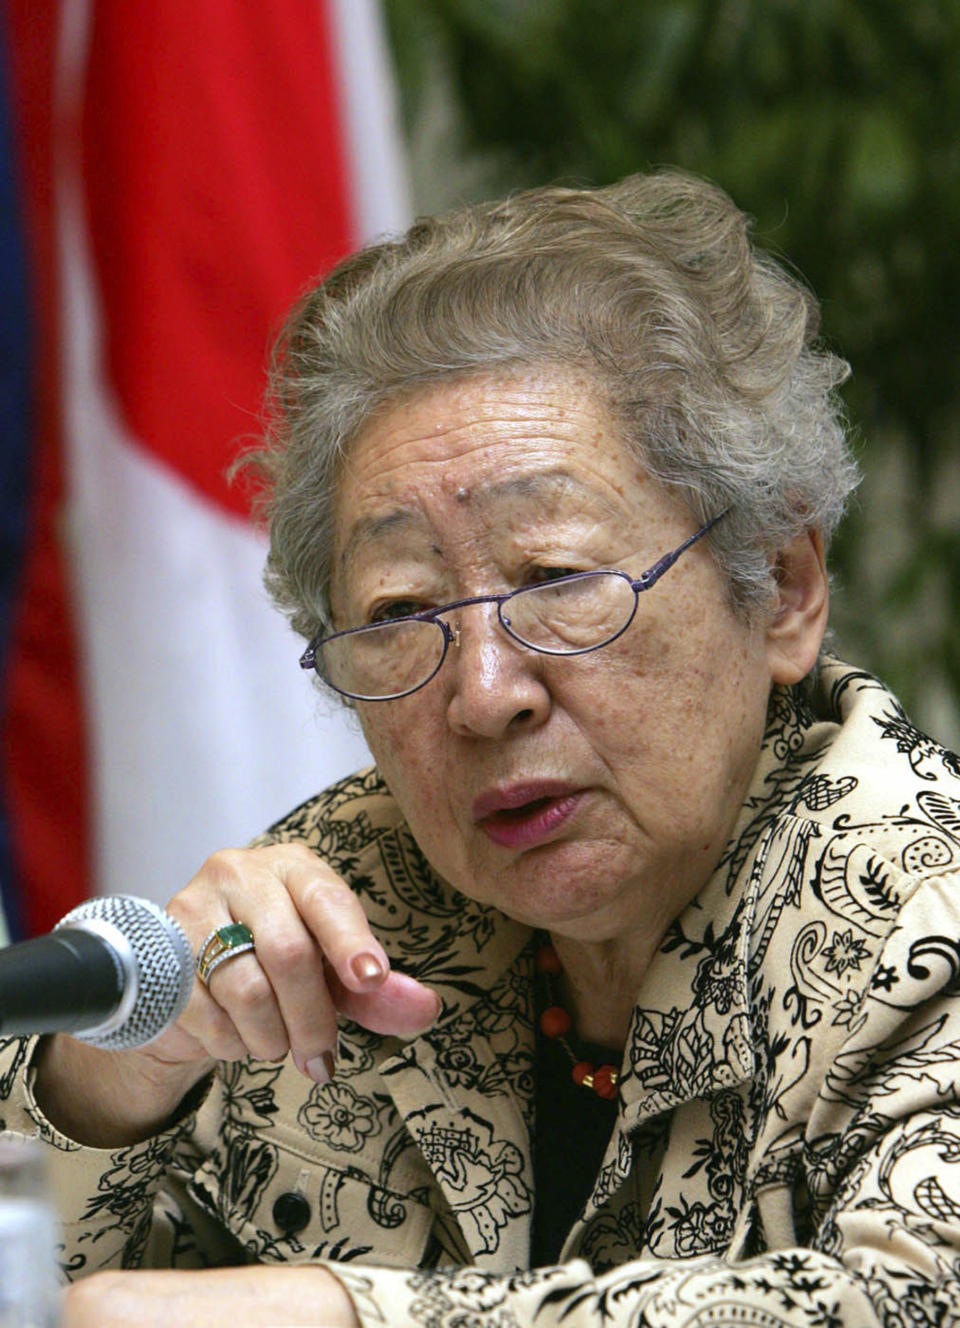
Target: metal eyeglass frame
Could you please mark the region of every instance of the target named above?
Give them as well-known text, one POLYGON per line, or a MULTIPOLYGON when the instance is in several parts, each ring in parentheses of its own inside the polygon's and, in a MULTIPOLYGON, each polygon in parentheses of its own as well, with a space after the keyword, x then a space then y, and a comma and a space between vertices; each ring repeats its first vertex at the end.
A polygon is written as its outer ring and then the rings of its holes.
POLYGON ((299 659, 300 668, 314 670, 327 685, 352 700, 373 701, 389 701, 411 695, 429 683, 440 671, 451 643, 458 640, 459 628, 453 628, 440 616, 461 608, 486 603, 496 604, 499 623, 511 640, 536 653, 559 657, 572 657, 601 649, 620 637, 630 626, 636 613, 640 593, 649 589, 674 565, 683 553, 707 534, 731 509, 726 509, 705 524, 673 550, 665 554, 637 578, 616 569, 603 568, 574 573, 532 586, 525 586, 509 592, 468 597, 416 613, 388 620, 382 624, 368 624, 325 635, 316 634, 299 659), (506 604, 520 596, 549 587, 553 588, 599 576, 615 575, 624 579, 634 593, 634 606, 622 627, 600 643, 572 650, 552 650, 532 645, 515 634, 503 610, 506 604), (339 687, 321 672, 319 650, 326 642, 403 623, 420 622, 436 623, 443 635, 443 648, 435 668, 419 683, 400 692, 382 696, 370 696, 353 693, 339 687))

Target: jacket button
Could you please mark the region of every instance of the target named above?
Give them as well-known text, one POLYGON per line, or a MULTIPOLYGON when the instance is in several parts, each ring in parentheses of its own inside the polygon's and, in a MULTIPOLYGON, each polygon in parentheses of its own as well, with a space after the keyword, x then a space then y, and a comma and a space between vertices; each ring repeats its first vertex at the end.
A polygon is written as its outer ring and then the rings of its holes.
POLYGON ((302 1230, 308 1225, 311 1215, 310 1203, 301 1193, 287 1192, 280 1195, 274 1203, 272 1211, 273 1221, 280 1230, 286 1234, 293 1234, 302 1230))

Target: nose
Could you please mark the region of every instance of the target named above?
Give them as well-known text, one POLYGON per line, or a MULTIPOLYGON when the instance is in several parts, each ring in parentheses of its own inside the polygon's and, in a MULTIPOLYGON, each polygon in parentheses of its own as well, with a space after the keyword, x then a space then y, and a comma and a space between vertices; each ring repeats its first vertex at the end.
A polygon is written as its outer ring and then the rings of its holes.
POLYGON ((453 731, 464 736, 502 737, 512 730, 536 727, 549 716, 552 700, 543 676, 544 657, 512 640, 500 626, 494 605, 486 604, 459 610, 453 623, 454 640, 448 653, 446 667, 450 669, 449 680, 448 721, 453 731))

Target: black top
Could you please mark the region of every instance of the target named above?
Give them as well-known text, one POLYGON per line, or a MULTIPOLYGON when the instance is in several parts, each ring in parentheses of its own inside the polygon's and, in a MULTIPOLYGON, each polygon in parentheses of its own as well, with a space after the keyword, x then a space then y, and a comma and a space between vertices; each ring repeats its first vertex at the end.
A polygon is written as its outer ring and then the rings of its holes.
MULTIPOLYGON (((593 1189, 616 1118, 619 1101, 600 1098, 593 1090, 577 1084, 571 1078, 572 1060, 561 1044, 540 1034, 538 1027, 536 1039, 536 1083, 534 1153, 535 1198, 531 1252, 531 1268, 558 1263, 560 1248, 593 1189)), ((619 1053, 567 1037, 577 1057, 599 1065, 619 1062, 619 1053)))

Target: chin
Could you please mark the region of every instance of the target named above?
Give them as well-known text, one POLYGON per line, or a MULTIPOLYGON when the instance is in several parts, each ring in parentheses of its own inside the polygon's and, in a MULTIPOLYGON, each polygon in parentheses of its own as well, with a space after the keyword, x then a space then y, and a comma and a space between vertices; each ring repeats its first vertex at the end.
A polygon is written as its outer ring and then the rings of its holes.
POLYGON ((506 889, 503 875, 489 901, 514 920, 538 929, 562 931, 575 927, 574 935, 586 939, 594 923, 602 931, 615 930, 632 919, 629 904, 636 902, 636 887, 611 884, 616 878, 604 871, 597 870, 560 877, 556 871, 538 868, 533 880, 511 879, 512 889, 506 889))

